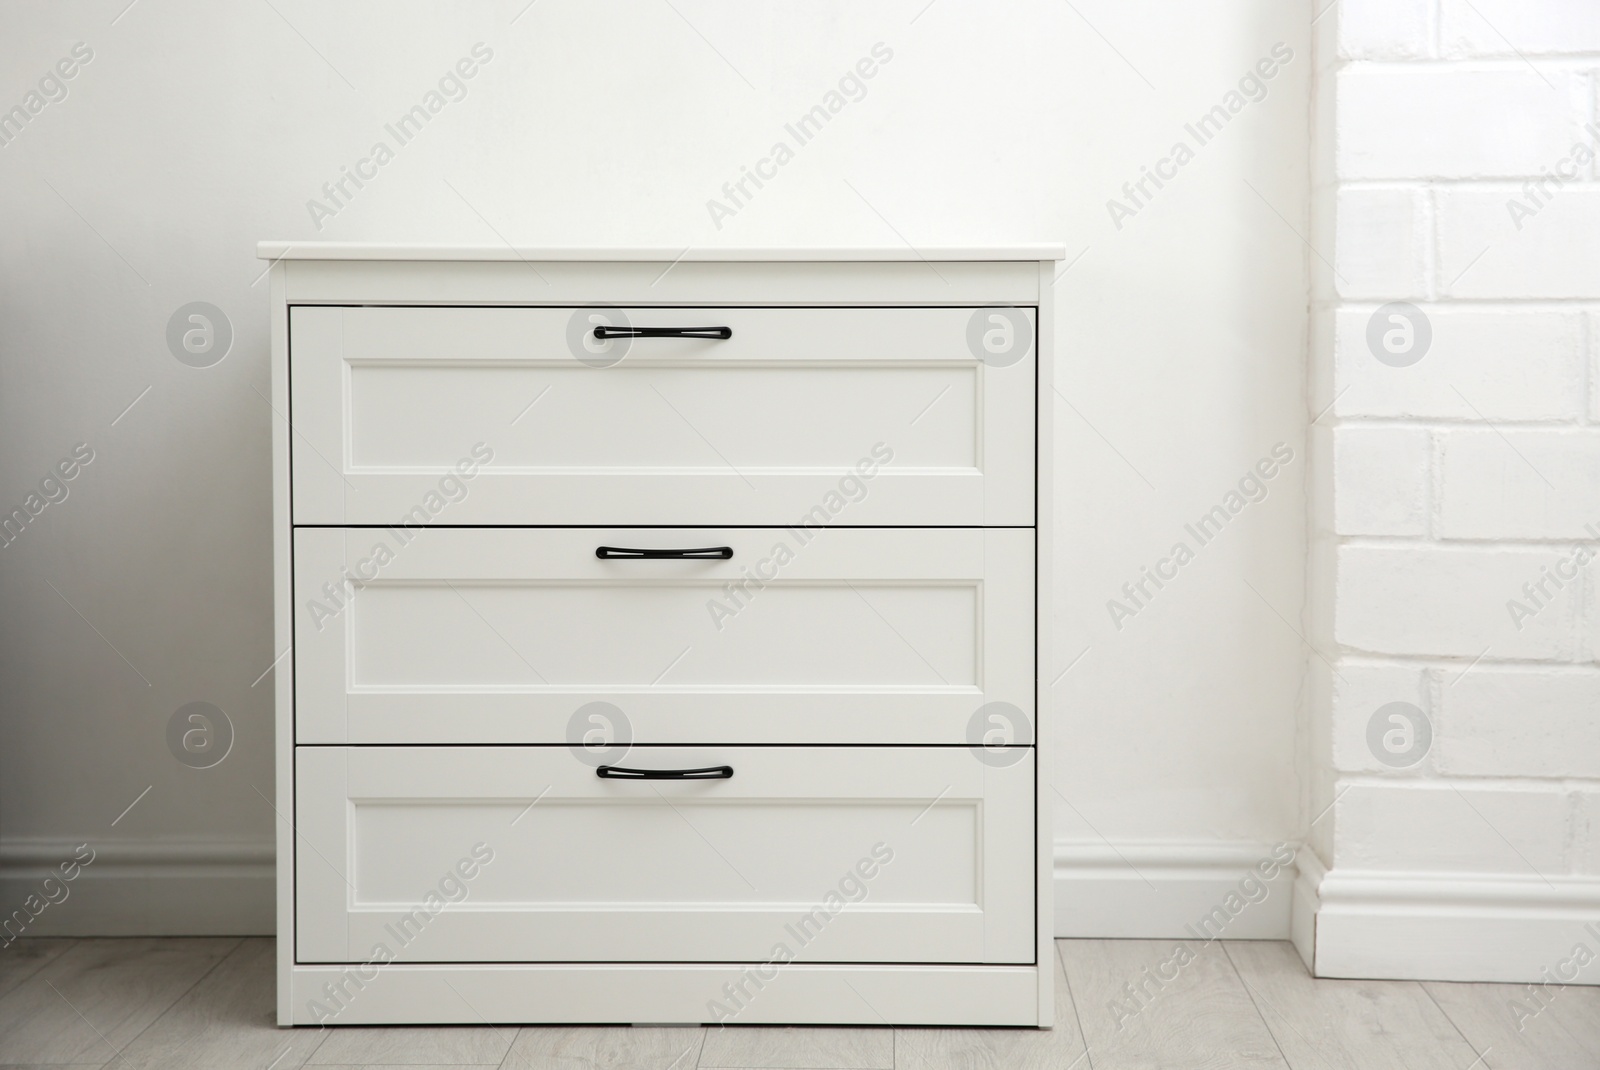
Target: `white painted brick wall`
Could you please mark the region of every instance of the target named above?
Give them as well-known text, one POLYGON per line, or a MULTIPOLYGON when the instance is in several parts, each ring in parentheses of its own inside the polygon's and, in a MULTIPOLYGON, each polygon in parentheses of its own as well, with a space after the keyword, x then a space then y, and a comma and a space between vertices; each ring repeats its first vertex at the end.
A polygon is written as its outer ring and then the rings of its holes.
POLYGON ((1333 438, 1335 482, 1335 531, 1341 535, 1421 536, 1428 533, 1428 482, 1430 466, 1431 436, 1424 428, 1355 426, 1336 427, 1333 438))
MULTIPOLYGON (((1431 717, 1430 682, 1426 671, 1421 666, 1389 664, 1344 660, 1331 680, 1333 766, 1338 772, 1382 774, 1390 771, 1371 751, 1367 742, 1367 724, 1381 708, 1393 702, 1409 702, 1431 717)), ((1427 769, 1426 758, 1419 768, 1427 769)))
POLYGON ((1426 226, 1423 214, 1425 195, 1422 191, 1399 188, 1341 188, 1336 196, 1335 251, 1333 259, 1336 288, 1341 296, 1352 299, 1372 299, 1382 302, 1404 299, 1422 299, 1428 295, 1426 226))
POLYGON ((1505 788, 1425 780, 1378 782, 1364 779, 1343 786, 1333 810, 1337 830, 1334 865, 1376 870, 1475 872, 1498 875, 1550 876, 1567 873, 1570 863, 1568 822, 1573 800, 1557 785, 1505 788))
POLYGON ((1552 195, 1534 216, 1522 218, 1519 231, 1507 204, 1528 199, 1515 184, 1489 190, 1460 187, 1441 188, 1434 192, 1438 255, 1437 292, 1444 298, 1488 300, 1513 299, 1592 299, 1600 294, 1600 185, 1552 187, 1552 195))
POLYGON ((1439 689, 1441 697, 1435 724, 1434 769, 1446 776, 1502 776, 1558 778, 1579 777, 1600 780, 1600 671, 1534 667, 1510 669, 1478 669, 1439 689))
POLYGON ((1600 52, 1600 6, 1592 0, 1442 0, 1440 35, 1443 56, 1450 58, 1485 56, 1529 56, 1600 52))
POLYGON ((1590 423, 1600 423, 1600 308, 1590 309, 1585 318, 1585 329, 1589 344, 1590 353, 1587 370, 1587 402, 1585 415, 1590 423))
POLYGON ((1429 177, 1456 178, 1538 177, 1543 169, 1563 157, 1580 137, 1582 122, 1588 115, 1588 80, 1582 73, 1569 71, 1540 72, 1527 68, 1453 70, 1397 64, 1362 64, 1345 66, 1337 76, 1336 166, 1341 180, 1429 177))
POLYGON ((1313 560, 1313 585, 1330 591, 1308 633, 1321 637, 1328 678, 1312 715, 1337 801, 1324 835, 1335 870, 1434 870, 1494 876, 1600 874, 1600 559, 1578 566, 1574 548, 1600 520, 1600 82, 1600 3, 1595 0, 1343 0, 1323 12, 1314 116, 1317 171, 1311 259, 1325 270, 1313 295, 1310 407, 1319 419, 1312 484, 1331 487, 1332 506, 1318 511, 1313 539, 1332 549, 1313 560), (1413 765, 1392 769, 1371 753, 1367 725, 1380 706, 1397 701, 1416 705, 1435 729, 1431 750, 1413 765), (1368 325, 1392 301, 1414 304, 1431 330, 1430 348, 1415 363, 1379 360, 1369 347, 1368 325))
POLYGON ((1600 428, 1560 430, 1495 429, 1452 430, 1443 436, 1440 536, 1453 539, 1556 539, 1597 541, 1585 526, 1600 532, 1600 428))
POLYGON ((1553 593, 1545 608, 1516 627, 1505 605, 1531 581, 1537 581, 1556 555, 1544 549, 1454 547, 1420 543, 1414 546, 1346 545, 1340 548, 1336 567, 1334 639, 1343 647, 1365 653, 1464 659, 1463 664, 1482 657, 1568 661, 1579 652, 1574 625, 1582 596, 1576 585, 1553 593))
MULTIPOLYGON (((1429 0, 1339 0, 1338 39, 1340 56, 1349 59, 1407 59, 1422 58, 1431 54, 1433 38, 1433 3, 1429 0)), ((1326 12, 1320 4, 1317 11, 1326 12)))
POLYGON ((1584 788, 1574 793, 1575 799, 1573 822, 1573 872, 1586 875, 1600 875, 1600 789, 1584 788))
POLYGON ((1377 305, 1366 304, 1339 309, 1334 321, 1336 415, 1461 420, 1536 421, 1576 421, 1585 415, 1585 328, 1583 316, 1576 312, 1505 306, 1489 310, 1426 304, 1422 307, 1433 327, 1432 349, 1418 363, 1398 369, 1379 362, 1369 350, 1365 332, 1377 305))

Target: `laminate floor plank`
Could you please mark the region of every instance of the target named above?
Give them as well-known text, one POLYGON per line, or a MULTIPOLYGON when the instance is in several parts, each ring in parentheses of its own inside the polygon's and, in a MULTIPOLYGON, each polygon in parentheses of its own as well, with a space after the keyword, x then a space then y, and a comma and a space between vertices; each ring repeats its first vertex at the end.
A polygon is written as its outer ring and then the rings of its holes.
POLYGON ((1087 1070, 1090 1062, 1057 945, 1053 963, 1055 970, 1054 1028, 1050 1030, 1020 1029, 962 1029, 904 1028, 895 1030, 895 1070, 1087 1070))
POLYGON ((216 1067, 244 1067, 298 1070, 325 1038, 325 1031, 312 1029, 278 1029, 275 1014, 275 941, 269 938, 247 938, 117 1056, 104 1064, 114 1070, 209 1070, 216 1067))
POLYGON ((1288 1064, 1221 946, 1171 940, 1067 940, 1059 945, 1087 1045, 1089 1065, 1095 1070, 1289 1070, 1288 1064))
POLYGON ((1311 977, 1291 944, 1272 941, 1234 941, 1222 945, 1293 1070, 1464 1070, 1478 1054, 1418 982, 1321 979, 1311 977))
POLYGON ((704 1040, 705 1029, 697 1027, 530 1027, 521 1028, 502 1065, 502 1070, 695 1070, 704 1040))
POLYGON ((1250 941, 1204 946, 1173 941, 1058 940, 1055 1030, 997 1029, 742 1027, 350 1027, 277 1029, 272 939, 34 939, 0 949, 0 1070, 201 1070, 208 1067, 339 1070, 690 1070, 1159 1070, 1197 1068, 1268 1070, 1434 1070, 1496 1070, 1600 1070, 1600 988, 1577 986, 1532 994, 1528 986, 1312 979, 1288 944, 1250 941), (1181 944, 1193 958, 1176 965, 1173 951, 1181 944))
POLYGON ((0 949, 0 997, 12 990, 47 964, 76 945, 78 940, 67 938, 22 938, 0 949))
POLYGON ((1539 993, 1536 1000, 1526 985, 1425 982, 1423 986, 1477 1051, 1487 1051, 1483 1062, 1492 1070, 1596 1070, 1600 1065, 1600 987, 1574 986, 1539 993))
POLYGON ((105 1063, 113 1059, 241 943, 238 938, 109 938, 80 940, 0 998, 0 1058, 16 1063, 105 1063))
POLYGON ((707 1028, 700 1056, 699 1067, 723 1070, 768 1070, 773 1067, 788 1070, 891 1070, 894 1066, 894 1030, 886 1028, 730 1026, 707 1028))
POLYGON ((361 1066, 413 1066, 446 1065, 500 1066, 511 1048, 518 1030, 515 1026, 366 1027, 360 1026, 329 1026, 326 1038, 307 1061, 306 1066, 354 1065, 361 1066))

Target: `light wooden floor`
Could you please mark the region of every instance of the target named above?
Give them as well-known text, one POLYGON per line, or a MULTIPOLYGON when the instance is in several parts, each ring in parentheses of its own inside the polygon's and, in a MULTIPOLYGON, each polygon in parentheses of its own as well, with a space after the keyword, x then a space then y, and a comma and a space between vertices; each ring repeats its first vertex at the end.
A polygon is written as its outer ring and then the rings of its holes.
POLYGON ((1522 986, 1311 980, 1287 943, 1235 942, 1204 947, 1168 982, 1153 980, 1176 946, 1173 941, 1059 941, 1058 1027, 1050 1032, 1024 1030, 502 1027, 278 1029, 272 1024, 273 941, 266 939, 139 939, 24 940, 0 951, 0 1067, 91 1067, 109 1070, 295 1070, 300 1067, 565 1068, 796 1068, 1136 1070, 1287 1068, 1298 1070, 1596 1070, 1600 1067, 1600 988, 1572 988, 1545 995, 1543 1010, 1519 1023, 1511 1001, 1528 999, 1522 986), (1128 1000, 1124 984, 1143 990, 1138 1008, 1128 1000))

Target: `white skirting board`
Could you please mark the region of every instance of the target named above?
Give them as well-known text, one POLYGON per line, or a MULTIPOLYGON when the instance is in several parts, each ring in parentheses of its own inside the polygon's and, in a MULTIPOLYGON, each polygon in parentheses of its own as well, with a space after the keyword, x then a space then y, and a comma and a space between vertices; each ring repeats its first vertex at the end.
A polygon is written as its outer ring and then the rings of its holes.
POLYGON ((1207 841, 1109 844, 1103 841, 1057 841, 1055 845, 1055 933, 1056 937, 1178 939, 1288 939, 1290 932, 1290 906, 1295 864, 1280 864, 1299 850, 1296 844, 1207 841), (1271 880, 1260 880, 1261 865, 1274 874, 1271 880))
MULTIPOLYGON (((1569 979, 1562 971, 1580 943, 1593 957, 1577 981, 1600 985, 1600 877, 1487 877, 1483 875, 1327 872, 1313 853, 1297 844, 1294 867, 1258 890, 1220 930, 1224 939, 1291 939, 1319 976, 1531 983, 1569 979)), ((60 882, 59 866, 73 860, 79 841, 33 839, 0 844, 0 922, 9 921, 0 944, 15 936, 270 935, 274 929, 273 844, 244 841, 132 841, 91 844, 96 856, 71 882, 60 882)), ((1272 856, 1273 844, 1212 842, 1107 844, 1058 841, 1054 850, 1057 937, 1187 939, 1228 900, 1256 864, 1272 856)))
POLYGON ((1527 876, 1327 870, 1307 852, 1296 888, 1294 938, 1298 950, 1319 977, 1565 984, 1600 984, 1600 877, 1527 876))
POLYGON ((1600 877, 1493 876, 1476 874, 1328 871, 1310 848, 1295 844, 1295 863, 1272 881, 1249 887, 1257 902, 1240 895, 1230 916, 1227 900, 1257 863, 1272 856, 1273 844, 1203 842, 1151 844, 1060 841, 1055 844, 1056 936, 1063 937, 1180 939, 1290 939, 1316 977, 1600 984, 1600 877), (1196 934, 1206 918, 1214 919, 1206 933, 1196 934))
POLYGON ((0 843, 0 943, 28 936, 129 936, 250 935, 274 932, 274 841, 217 840, 89 842, 84 849, 82 840, 28 839, 0 843), (62 880, 63 872, 74 873, 71 880, 62 880))

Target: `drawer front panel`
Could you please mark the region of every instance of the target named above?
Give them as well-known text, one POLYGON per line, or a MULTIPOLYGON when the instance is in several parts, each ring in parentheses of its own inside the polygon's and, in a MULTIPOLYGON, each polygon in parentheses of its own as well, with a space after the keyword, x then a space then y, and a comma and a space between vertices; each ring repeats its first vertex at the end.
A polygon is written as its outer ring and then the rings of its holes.
POLYGON ((966 743, 995 723, 979 710, 992 702, 1021 734, 1003 741, 1029 743, 1034 706, 1033 618, 1034 532, 1024 529, 493 529, 432 527, 412 531, 395 528, 302 528, 294 531, 296 736, 299 743, 569 743, 599 728, 609 743, 966 743), (599 559, 599 546, 633 549, 729 548, 730 559, 599 559))
POLYGON ((1034 521, 1034 309, 1013 309, 988 330, 972 335, 973 308, 660 308, 656 309, 321 307, 291 308, 294 519, 296 524, 386 524, 410 514, 453 524, 790 524, 820 508, 837 524, 1031 525, 1034 521), (637 338, 597 343, 585 334, 591 319, 661 327, 728 326, 731 339, 637 338))
POLYGON ((727 766, 732 778, 692 781, 603 779, 564 747, 297 747, 297 959, 306 962, 370 962, 381 947, 397 961, 783 961, 840 962, 1028 963, 1034 961, 1033 750, 1017 747, 1014 762, 981 761, 965 748, 639 747, 627 755, 627 767, 654 770, 727 766))

